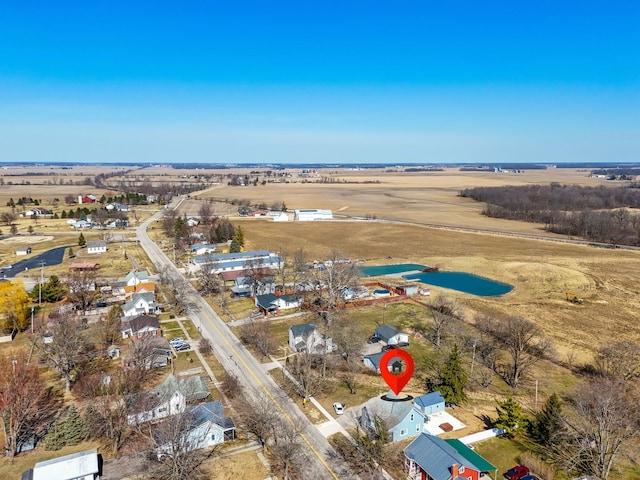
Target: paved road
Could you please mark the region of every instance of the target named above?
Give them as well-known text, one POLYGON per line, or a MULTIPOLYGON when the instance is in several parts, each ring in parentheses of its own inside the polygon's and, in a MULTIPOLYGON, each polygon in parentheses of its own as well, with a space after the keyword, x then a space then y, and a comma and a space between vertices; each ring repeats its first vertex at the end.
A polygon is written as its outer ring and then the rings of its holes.
POLYGON ((63 246, 52 249, 30 258, 18 261, 19 262, 14 263, 11 269, 4 269, 0 271, 0 276, 4 275, 8 278, 26 270, 30 270, 39 269, 43 261, 45 267, 60 264, 63 260, 65 251, 69 246, 63 246))
MULTIPOLYGON (((307 478, 322 479, 348 479, 357 478, 337 455, 326 439, 282 390, 254 357, 242 344, 215 312, 192 287, 188 293, 190 305, 188 313, 195 325, 201 329, 203 335, 212 342, 215 355, 225 370, 236 376, 249 395, 249 400, 254 399, 266 398, 274 404, 274 408, 288 421, 297 428, 302 441, 309 471, 307 478)), ((149 225, 163 215, 161 210, 137 228, 137 236, 141 246, 158 269, 168 268, 171 275, 180 276, 181 274, 162 251, 148 236, 146 230, 149 225)), ((184 198, 173 203, 169 208, 175 208, 184 198)))

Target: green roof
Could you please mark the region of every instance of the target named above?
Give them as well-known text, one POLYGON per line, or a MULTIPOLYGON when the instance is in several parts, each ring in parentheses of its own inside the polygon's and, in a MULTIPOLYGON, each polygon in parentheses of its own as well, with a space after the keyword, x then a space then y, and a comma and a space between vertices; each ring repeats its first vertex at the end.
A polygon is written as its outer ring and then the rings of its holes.
POLYGON ((478 468, 481 472, 497 470, 497 467, 492 464, 459 440, 457 439, 446 439, 445 441, 452 447, 462 456, 471 463, 478 468))

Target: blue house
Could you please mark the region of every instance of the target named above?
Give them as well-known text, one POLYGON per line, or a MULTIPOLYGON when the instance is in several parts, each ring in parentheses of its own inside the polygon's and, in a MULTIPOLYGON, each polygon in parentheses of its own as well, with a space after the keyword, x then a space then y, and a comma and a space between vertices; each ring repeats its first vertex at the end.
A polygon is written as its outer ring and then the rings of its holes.
POLYGON ((377 397, 367 402, 360 411, 359 424, 364 431, 373 432, 377 419, 384 421, 388 427, 389 441, 396 441, 416 436, 423 432, 424 424, 428 421, 429 415, 445 410, 445 401, 439 392, 433 392, 416 398, 413 402, 395 402, 383 400, 377 397))

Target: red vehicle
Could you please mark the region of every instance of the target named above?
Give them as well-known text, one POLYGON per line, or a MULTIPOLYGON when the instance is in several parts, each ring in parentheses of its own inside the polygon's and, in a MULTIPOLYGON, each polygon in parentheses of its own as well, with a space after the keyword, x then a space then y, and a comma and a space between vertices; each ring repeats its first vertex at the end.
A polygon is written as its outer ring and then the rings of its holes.
POLYGON ((521 465, 519 465, 514 467, 505 473, 504 477, 509 480, 519 480, 528 475, 530 471, 528 467, 521 465))

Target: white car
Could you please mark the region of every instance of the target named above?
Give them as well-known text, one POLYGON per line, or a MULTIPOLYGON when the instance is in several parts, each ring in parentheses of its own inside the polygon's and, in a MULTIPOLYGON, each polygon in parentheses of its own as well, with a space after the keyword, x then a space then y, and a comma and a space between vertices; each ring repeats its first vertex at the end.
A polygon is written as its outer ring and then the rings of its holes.
POLYGON ((344 405, 340 403, 337 402, 333 404, 333 406, 334 410, 337 415, 342 415, 344 412, 344 405))

